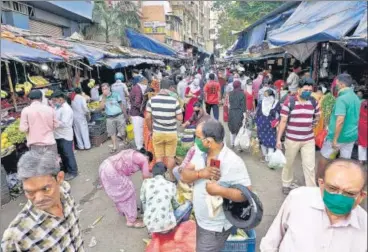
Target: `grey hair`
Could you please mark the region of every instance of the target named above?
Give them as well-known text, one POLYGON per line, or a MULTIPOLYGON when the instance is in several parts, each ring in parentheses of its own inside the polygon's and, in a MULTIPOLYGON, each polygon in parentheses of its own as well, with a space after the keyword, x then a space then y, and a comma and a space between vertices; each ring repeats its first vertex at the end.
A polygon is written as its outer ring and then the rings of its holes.
POLYGON ((17 172, 18 178, 22 181, 33 177, 50 175, 55 176, 59 173, 60 167, 57 158, 57 154, 52 151, 37 151, 31 150, 22 155, 18 163, 18 174, 17 172))
POLYGON ((345 84, 346 87, 351 87, 353 83, 353 79, 352 78, 349 74, 345 73, 344 73, 342 74, 341 74, 337 76, 337 80, 342 83, 345 84))
POLYGON ((212 119, 209 120, 203 123, 202 132, 205 138, 212 138, 214 139, 216 143, 222 143, 224 140, 225 135, 225 131, 223 126, 219 121, 212 119))
POLYGON ((109 88, 110 88, 110 85, 107 83, 102 83, 101 88, 103 88, 105 86, 109 88))

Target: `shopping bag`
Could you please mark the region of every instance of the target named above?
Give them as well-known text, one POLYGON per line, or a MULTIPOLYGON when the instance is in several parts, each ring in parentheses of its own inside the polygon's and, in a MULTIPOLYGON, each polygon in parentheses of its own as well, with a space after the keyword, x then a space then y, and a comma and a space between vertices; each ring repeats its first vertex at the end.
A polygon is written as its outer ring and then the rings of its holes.
POLYGON ((246 121, 244 118, 243 123, 243 124, 238 133, 235 139, 234 145, 236 146, 240 146, 241 149, 244 150, 248 149, 250 146, 250 133, 248 129, 246 127, 246 121))
POLYGON ((283 153, 280 149, 277 149, 276 151, 271 154, 270 154, 268 158, 269 158, 268 167, 272 169, 278 169, 283 168, 286 163, 286 159, 283 153))
POLYGON ((224 122, 228 122, 228 118, 229 110, 227 105, 224 105, 223 108, 223 120, 224 122))
POLYGON ((126 131, 128 140, 133 140, 134 138, 133 124, 129 124, 127 125, 126 126, 126 131))
POLYGON ((315 145, 319 148, 321 149, 323 145, 323 144, 328 132, 326 131, 328 130, 324 129, 317 133, 317 134, 315 138, 315 145))

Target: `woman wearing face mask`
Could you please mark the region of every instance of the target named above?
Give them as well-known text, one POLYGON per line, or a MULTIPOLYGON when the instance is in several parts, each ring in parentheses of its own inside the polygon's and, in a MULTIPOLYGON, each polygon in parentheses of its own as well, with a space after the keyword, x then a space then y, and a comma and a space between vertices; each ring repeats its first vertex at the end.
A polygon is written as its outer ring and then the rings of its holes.
POLYGON ((276 135, 277 131, 276 129, 280 115, 281 106, 279 102, 275 98, 275 92, 271 89, 267 89, 269 90, 264 91, 264 97, 258 105, 256 114, 256 118, 257 132, 258 136, 261 146, 263 157, 262 161, 267 162, 270 154, 274 152, 274 149, 276 145, 276 135))
POLYGON ((191 84, 187 88, 185 92, 185 96, 188 100, 187 104, 186 105, 184 122, 188 121, 191 118, 194 110, 193 111, 193 106, 198 100, 201 94, 200 85, 200 79, 196 78, 195 78, 191 84))
POLYGON ((228 125, 231 135, 231 146, 234 147, 235 138, 239 131, 242 126, 242 122, 244 117, 244 114, 246 110, 245 95, 242 89, 241 88, 241 82, 237 80, 233 82, 233 86, 234 90, 230 92, 229 97, 229 120, 228 125))

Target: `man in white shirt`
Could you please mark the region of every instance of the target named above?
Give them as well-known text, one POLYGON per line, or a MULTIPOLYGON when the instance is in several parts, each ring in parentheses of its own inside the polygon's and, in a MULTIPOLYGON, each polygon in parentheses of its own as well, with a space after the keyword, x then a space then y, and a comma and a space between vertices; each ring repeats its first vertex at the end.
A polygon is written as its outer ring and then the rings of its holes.
POLYGON ((201 252, 220 252, 224 246, 224 244, 230 234, 232 225, 226 218, 221 205, 215 211, 214 216, 210 216, 209 209, 213 210, 211 206, 207 202, 208 197, 213 196, 217 196, 231 200, 235 202, 241 202, 245 200, 241 193, 238 189, 228 188, 232 185, 238 184, 246 186, 250 189, 251 183, 249 175, 245 165, 241 158, 237 155, 223 143, 225 133, 223 125, 218 120, 209 120, 197 126, 196 131, 196 138, 195 142, 200 152, 196 151, 189 165, 181 173, 181 180, 186 183, 194 183, 193 192, 193 207, 197 222, 197 230, 196 251, 201 252), (210 166, 213 160, 218 163, 219 167, 210 166))
POLYGON ((90 112, 87 106, 86 98, 82 96, 82 90, 79 88, 75 88, 75 92, 76 94, 71 103, 71 106, 73 110, 73 126, 77 144, 78 149, 83 150, 88 150, 91 148, 89 132, 88 127, 87 116, 88 116, 90 112))
POLYGON ((359 206, 362 200, 366 198, 366 188, 367 176, 366 169, 357 162, 352 160, 342 159, 338 159, 333 161, 327 166, 322 178, 319 179, 319 187, 302 187, 292 190, 284 202, 269 230, 261 242, 260 247, 261 252, 284 252, 288 251, 307 252, 367 252, 367 213, 363 208, 359 206))
POLYGON ((65 99, 65 95, 59 90, 54 92, 52 99, 56 109, 56 115, 58 122, 59 126, 55 129, 54 134, 56 140, 58 152, 61 158, 63 166, 66 171, 65 179, 66 181, 74 179, 78 174, 78 169, 73 149, 73 111, 65 99))
POLYGON ((180 68, 180 72, 182 76, 184 76, 186 72, 186 68, 183 64, 180 68))
POLYGON ((295 93, 297 92, 300 78, 298 74, 301 72, 301 67, 299 63, 297 62, 295 62, 293 66, 293 71, 288 77, 286 83, 287 81, 288 90, 289 88, 290 93, 295 93))
POLYGON ((183 101, 185 100, 185 93, 186 89, 188 86, 188 84, 186 80, 184 80, 182 76, 179 76, 177 77, 179 82, 177 86, 177 93, 180 99, 183 101))

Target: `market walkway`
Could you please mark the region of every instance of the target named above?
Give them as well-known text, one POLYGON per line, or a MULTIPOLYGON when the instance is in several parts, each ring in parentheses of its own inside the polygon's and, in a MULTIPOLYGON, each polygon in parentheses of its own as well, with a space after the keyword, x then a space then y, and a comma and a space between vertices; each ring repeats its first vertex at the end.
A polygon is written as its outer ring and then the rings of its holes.
MULTIPOLYGON (((119 216, 112 202, 106 195, 104 191, 96 188, 98 175, 98 166, 109 154, 108 146, 110 142, 107 142, 99 148, 94 148, 89 151, 78 151, 76 155, 81 175, 71 182, 72 188, 72 193, 76 200, 80 205, 81 225, 83 232, 83 237, 87 251, 97 252, 104 251, 109 247, 108 251, 117 252, 123 251, 128 252, 143 252, 145 246, 142 239, 147 237, 147 233, 145 229, 138 230, 126 228, 124 218, 119 216), (97 245, 92 248, 87 248, 93 235, 97 241, 97 245), (92 230, 89 226, 102 215, 103 218, 92 230)), ((284 196, 281 191, 281 170, 274 171, 267 168, 265 164, 262 164, 248 153, 241 154, 245 162, 250 174, 254 188, 260 197, 264 205, 264 216, 260 225, 256 228, 258 244, 271 224, 281 205, 284 199, 284 196)), ((17 199, 3 206, 1 213, 0 229, 2 234, 9 223, 23 206, 26 199, 22 196, 17 199)), ((137 189, 140 189, 141 181, 140 174, 136 174, 133 179, 137 189)), ((302 174, 301 169, 296 169, 298 182, 302 182, 302 174)), ((300 158, 295 162, 295 167, 300 167, 300 158)), ((227 125, 225 127, 227 131, 227 125)))

